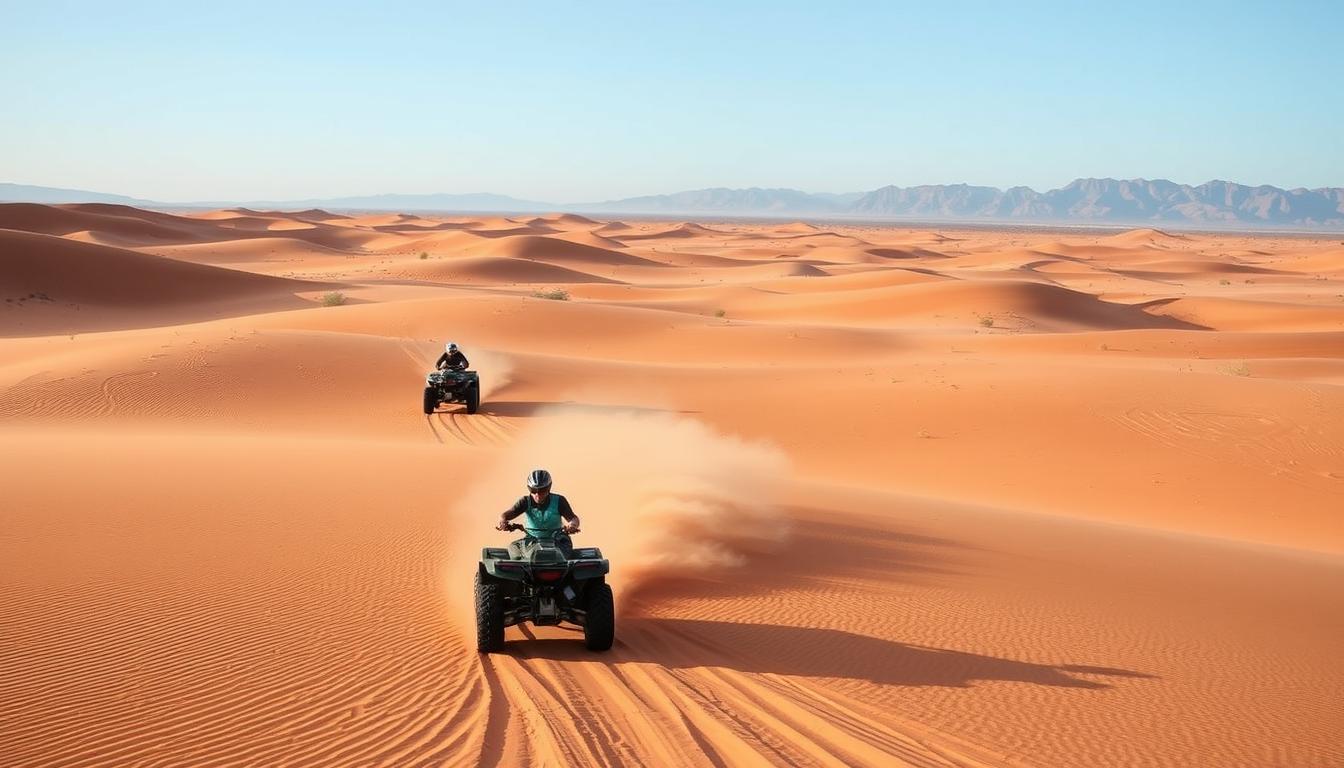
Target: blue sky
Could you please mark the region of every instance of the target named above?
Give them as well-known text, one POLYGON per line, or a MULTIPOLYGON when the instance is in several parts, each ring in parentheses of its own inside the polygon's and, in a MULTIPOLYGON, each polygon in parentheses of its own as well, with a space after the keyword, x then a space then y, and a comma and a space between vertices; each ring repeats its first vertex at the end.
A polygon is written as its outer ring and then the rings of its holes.
POLYGON ((304 198, 387 192, 494 192, 554 202, 576 202, 717 186, 783 186, 815 191, 862 191, 889 184, 958 183, 1056 188, 1079 176, 1159 177, 1192 184, 1215 178, 1288 187, 1344 186, 1343 2, 909 3, 885 2, 393 4, 385 8, 329 2, 239 2, 199 8, 179 2, 33 3, 0 0, 0 181, 90 189, 164 200, 304 198))

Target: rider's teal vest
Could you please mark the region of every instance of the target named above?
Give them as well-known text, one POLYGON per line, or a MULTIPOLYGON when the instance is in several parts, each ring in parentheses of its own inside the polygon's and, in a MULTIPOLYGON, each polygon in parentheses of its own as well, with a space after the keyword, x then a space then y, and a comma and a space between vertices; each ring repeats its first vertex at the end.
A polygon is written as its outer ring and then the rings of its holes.
POLYGON ((562 527, 558 496, 552 492, 548 497, 546 506, 537 508, 529 504, 526 511, 525 533, 529 536, 540 539, 551 539, 560 531, 562 527))

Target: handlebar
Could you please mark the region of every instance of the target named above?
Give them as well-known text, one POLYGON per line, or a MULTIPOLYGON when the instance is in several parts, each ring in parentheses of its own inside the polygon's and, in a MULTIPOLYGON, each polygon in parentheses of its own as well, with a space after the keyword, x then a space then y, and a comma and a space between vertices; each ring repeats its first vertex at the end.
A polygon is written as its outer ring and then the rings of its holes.
MULTIPOLYGON (((510 531, 525 531, 526 530, 525 526, 515 523, 509 523, 505 530, 510 531)), ((576 529, 568 533, 578 533, 580 529, 576 529)), ((565 532, 562 527, 559 532, 565 532)))

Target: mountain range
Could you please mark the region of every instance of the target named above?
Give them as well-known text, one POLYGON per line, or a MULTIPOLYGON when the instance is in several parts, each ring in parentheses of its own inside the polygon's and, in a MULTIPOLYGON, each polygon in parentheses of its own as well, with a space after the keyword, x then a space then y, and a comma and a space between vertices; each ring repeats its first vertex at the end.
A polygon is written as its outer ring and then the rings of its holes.
POLYGON ((1250 186, 1218 180, 1192 187, 1165 180, 1080 178, 1061 188, 1040 192, 1021 186, 1004 189, 963 184, 904 187, 888 186, 864 193, 828 194, 777 188, 715 188, 587 203, 562 203, 522 200, 499 194, 399 194, 277 201, 229 201, 163 202, 88 191, 0 183, 0 200, 44 203, 105 202, 156 208, 217 208, 244 205, 248 207, 418 211, 503 212, 565 211, 587 213, 784 217, 819 216, 842 218, 1004 222, 1189 225, 1194 226, 1344 228, 1344 188, 1284 189, 1268 185, 1250 186))

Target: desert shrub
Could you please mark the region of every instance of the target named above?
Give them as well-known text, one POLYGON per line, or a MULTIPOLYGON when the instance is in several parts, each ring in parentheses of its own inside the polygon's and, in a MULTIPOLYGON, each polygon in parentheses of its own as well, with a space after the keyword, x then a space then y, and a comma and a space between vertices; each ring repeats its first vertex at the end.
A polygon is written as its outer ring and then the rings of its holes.
POLYGON ((562 289, 550 289, 552 290, 537 291, 532 294, 536 298, 540 298, 561 301, 567 301, 571 298, 568 292, 562 289))
POLYGON ((328 307, 345 305, 347 298, 342 292, 334 291, 323 295, 321 300, 323 305, 328 307))
POLYGON ((426 260, 429 258, 429 254, 427 252, 423 251, 419 254, 419 259, 422 260, 426 260))
POLYGON ((714 316, 718 318, 722 318, 726 316, 726 311, 721 308, 715 311, 714 316))
POLYGON ((1246 362, 1242 362, 1235 365, 1228 366, 1224 369, 1227 374, 1238 376, 1250 376, 1251 372, 1247 363, 1246 362))
POLYGON ((995 322, 993 317, 987 315, 979 317, 979 324, 983 327, 988 328, 992 328, 995 322))

